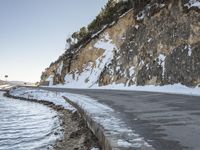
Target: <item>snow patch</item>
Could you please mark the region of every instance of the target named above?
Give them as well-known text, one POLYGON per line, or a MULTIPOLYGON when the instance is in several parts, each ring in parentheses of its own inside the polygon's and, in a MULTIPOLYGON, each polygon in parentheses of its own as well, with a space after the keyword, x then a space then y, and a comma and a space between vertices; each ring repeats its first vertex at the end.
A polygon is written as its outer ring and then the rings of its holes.
POLYGON ((136 17, 136 20, 141 21, 139 20, 143 20, 145 16, 150 16, 150 13, 153 7, 154 8, 160 9, 166 6, 165 5, 163 2, 163 4, 161 3, 162 4, 156 3, 152 3, 154 4, 147 4, 142 11, 140 11, 136 17))
POLYGON ((147 42, 148 42, 148 43, 152 41, 152 38, 149 38, 147 42))
POLYGON ((135 27, 134 25, 135 29, 139 30, 137 29, 139 29, 139 25, 135 25, 135 27))
POLYGON ((52 75, 51 75, 45 80, 49 82, 49 86, 53 86, 53 80, 54 76, 52 75))
POLYGON ((144 10, 140 12, 136 17, 137 20, 139 21, 144 19, 145 15, 146 15, 144 10))
POLYGON ((3 84, 5 85, 0 85, 0 90, 6 90, 12 88, 14 86, 7 84, 3 84))
POLYGON ((141 60, 139 64, 139 66, 143 66, 145 64, 144 60, 141 60))
POLYGON ((128 86, 124 86, 124 84, 118 84, 114 83, 109 85, 100 87, 94 87, 91 89, 104 89, 121 90, 134 91, 138 91, 155 92, 167 93, 176 94, 180 94, 196 96, 200 96, 200 87, 198 86, 197 86, 193 88, 185 86, 181 84, 166 85, 162 86, 150 85, 140 86, 134 85, 128 86))
POLYGON ((200 9, 200 1, 198 0, 188 0, 190 1, 183 6, 185 6, 189 9, 194 7, 200 9))
POLYGON ((28 88, 26 88, 20 87, 22 88, 12 89, 9 91, 10 95, 18 97, 23 97, 23 98, 35 100, 35 99, 39 100, 43 100, 51 102, 55 103, 54 104, 63 106, 64 108, 68 110, 75 111, 75 108, 73 107, 63 99, 62 94, 63 93, 56 92, 52 92, 44 90, 28 88))
POLYGON ((103 89, 116 90, 133 91, 138 91, 155 92, 167 93, 176 94, 190 95, 195 96, 200 96, 200 85, 196 85, 198 86, 191 88, 193 87, 188 87, 184 85, 180 84, 172 84, 161 86, 157 85, 153 85, 137 86, 138 85, 124 86, 126 85, 122 84, 123 83, 119 84, 114 83, 109 85, 103 86, 94 85, 94 86, 90 88, 86 88, 79 86, 74 87, 76 86, 71 87, 67 85, 61 85, 49 86, 51 87, 62 88, 66 88, 83 89, 103 89))
POLYGON ((129 70, 129 75, 132 76, 135 74, 135 67, 133 66, 134 67, 130 67, 129 70))
POLYGON ((96 61, 97 62, 89 62, 83 66, 84 68, 82 72, 77 71, 73 73, 65 75, 65 84, 71 87, 75 87, 74 88, 78 86, 78 87, 87 88, 91 87, 96 84, 102 71, 103 71, 104 67, 108 66, 109 63, 111 63, 112 58, 113 60, 114 50, 117 50, 117 48, 110 38, 109 34, 107 33, 105 33, 101 39, 94 44, 94 47, 99 49, 103 49, 104 51, 103 55, 99 57, 96 61))
POLYGON ((59 66, 57 70, 57 74, 61 75, 63 66, 63 61, 62 60, 60 64, 59 65, 59 66))
POLYGON ((132 144, 124 140, 119 139, 117 143, 119 145, 117 146, 123 147, 127 147, 127 148, 132 146, 132 144))
POLYGON ((98 148, 93 148, 90 150, 101 150, 98 148))
POLYGON ((188 47, 188 56, 191 56, 192 54, 192 49, 190 45, 188 47))
POLYGON ((159 62, 160 66, 161 65, 163 70, 162 74, 164 77, 165 69, 165 60, 166 56, 162 54, 159 54, 158 58, 159 62))
POLYGON ((116 69, 116 71, 120 71, 120 66, 117 66, 116 69))

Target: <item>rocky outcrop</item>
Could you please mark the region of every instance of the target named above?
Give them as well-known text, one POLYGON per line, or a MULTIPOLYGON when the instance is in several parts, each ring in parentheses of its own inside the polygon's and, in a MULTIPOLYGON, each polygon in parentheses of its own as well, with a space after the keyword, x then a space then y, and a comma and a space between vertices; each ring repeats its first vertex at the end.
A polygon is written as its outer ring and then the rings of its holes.
POLYGON ((147 85, 151 84, 156 85, 161 85, 179 83, 189 86, 196 86, 200 84, 200 18, 199 7, 192 7, 191 1, 185 0, 171 0, 167 1, 152 1, 141 11, 136 13, 134 10, 130 10, 121 16, 117 21, 110 24, 102 31, 95 35, 94 38, 84 45, 82 45, 77 49, 67 50, 65 54, 42 73, 41 83, 60 84, 66 84, 66 86, 71 87, 77 86, 82 87, 102 86, 112 84, 117 84, 122 83, 127 86, 134 85, 147 85))

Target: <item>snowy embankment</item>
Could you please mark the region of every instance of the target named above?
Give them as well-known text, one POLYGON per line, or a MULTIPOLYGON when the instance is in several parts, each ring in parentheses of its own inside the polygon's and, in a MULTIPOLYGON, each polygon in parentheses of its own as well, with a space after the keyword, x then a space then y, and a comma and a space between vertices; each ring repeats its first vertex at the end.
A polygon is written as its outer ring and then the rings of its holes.
POLYGON ((191 8, 196 8, 200 9, 200 1, 198 0, 189 0, 189 2, 185 4, 186 8, 187 6, 189 10, 191 8))
POLYGON ((107 136, 112 144, 110 145, 115 145, 115 147, 117 147, 121 149, 134 148, 142 148, 152 150, 152 146, 147 143, 141 136, 131 129, 120 119, 115 111, 111 108, 98 102, 97 101, 97 100, 92 99, 89 97, 81 95, 68 93, 52 92, 38 89, 24 88, 18 88, 10 91, 10 95, 17 97, 21 97, 31 99, 44 100, 52 102, 57 105, 61 105, 67 109, 72 110, 76 110, 71 105, 67 103, 63 97, 65 97, 77 104, 85 111, 87 115, 91 117, 97 124, 101 126, 107 136))
POLYGON ((12 85, 4 84, 5 85, 0 85, 0 90, 5 90, 9 89, 13 87, 12 85))
POLYGON ((133 91, 140 91, 153 92, 157 92, 173 94, 179 94, 195 96, 200 96, 200 88, 199 86, 193 87, 188 87, 181 84, 166 85, 162 86, 151 85, 139 86, 134 85, 130 86, 127 86, 123 84, 114 84, 116 83, 109 85, 105 86, 101 86, 95 85, 92 87, 87 87, 89 88, 78 86, 69 86, 68 84, 64 85, 60 85, 48 86, 46 87, 59 88, 66 88, 83 89, 103 89, 116 90, 133 91))
POLYGON ((168 85, 160 86, 151 85, 139 86, 134 85, 132 86, 124 86, 124 84, 114 84, 110 85, 101 87, 94 87, 95 90, 95 88, 100 89, 107 89, 122 90, 139 91, 153 92, 157 92, 173 94, 181 94, 185 95, 200 96, 200 87, 198 86, 194 88, 185 86, 181 84, 168 85))
POLYGON ((43 100, 47 101, 52 102, 56 105, 60 105, 64 107, 65 109, 73 111, 76 109, 74 108, 70 105, 71 104, 66 103, 62 96, 64 95, 61 93, 55 92, 51 92, 38 89, 27 88, 21 87, 22 88, 11 89, 9 92, 9 93, 11 96, 20 97, 33 100, 43 100))

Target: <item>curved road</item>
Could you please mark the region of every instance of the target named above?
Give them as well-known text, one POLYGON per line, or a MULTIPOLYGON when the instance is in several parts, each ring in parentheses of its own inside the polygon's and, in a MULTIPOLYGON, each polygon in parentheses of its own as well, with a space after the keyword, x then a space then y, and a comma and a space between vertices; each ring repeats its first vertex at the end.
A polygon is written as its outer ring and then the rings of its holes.
POLYGON ((96 90, 92 89, 84 90, 75 89, 41 88, 44 89, 61 92, 66 92, 86 95, 97 100, 101 103, 107 104, 115 110, 121 117, 125 123, 143 137, 150 144, 157 150, 200 150, 200 97, 181 95, 159 93, 128 91, 106 90, 96 90))

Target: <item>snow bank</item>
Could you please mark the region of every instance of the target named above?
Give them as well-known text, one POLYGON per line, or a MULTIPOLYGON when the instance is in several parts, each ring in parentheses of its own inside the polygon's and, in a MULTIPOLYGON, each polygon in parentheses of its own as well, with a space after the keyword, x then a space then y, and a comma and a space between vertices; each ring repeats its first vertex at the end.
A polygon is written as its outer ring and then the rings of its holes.
POLYGON ((189 9, 192 8, 196 8, 200 9, 200 1, 198 0, 189 0, 189 2, 184 5, 189 9))
POLYGON ((62 96, 62 93, 54 92, 47 91, 43 90, 28 88, 21 88, 23 87, 15 89, 10 90, 10 95, 18 97, 24 97, 22 98, 32 99, 43 100, 51 102, 55 103, 54 104, 63 106, 65 109, 73 111, 76 109, 73 107, 64 100, 62 96))
POLYGON ((187 95, 200 96, 200 87, 190 88, 181 84, 168 85, 160 86, 151 85, 139 86, 134 85, 130 86, 126 86, 123 84, 113 84, 111 85, 99 87, 94 87, 94 89, 105 89, 122 90, 135 91, 139 91, 156 92, 166 93, 177 94, 182 94, 187 95))
POLYGON ((90 116, 95 122, 102 126, 107 136, 112 137, 112 142, 114 142, 118 147, 123 148, 146 148, 153 149, 151 145, 150 145, 145 141, 143 137, 142 137, 124 123, 114 110, 106 105, 99 103, 98 101, 87 96, 76 94, 67 93, 63 93, 63 95, 72 101, 77 104, 85 110, 86 114, 90 116))
POLYGON ((5 85, 0 85, 0 90, 5 90, 9 89, 13 87, 12 85, 4 84, 5 85))
POLYGON ((135 85, 127 86, 123 84, 118 84, 114 83, 109 85, 103 86, 98 86, 96 83, 94 86, 90 87, 85 87, 87 88, 80 86, 82 85, 76 86, 70 86, 66 84, 67 85, 59 85, 49 86, 47 87, 58 88, 66 88, 83 89, 102 89, 117 90, 134 91, 138 91, 155 92, 167 93, 174 94, 181 94, 185 95, 200 96, 200 88, 199 86, 193 87, 195 88, 185 86, 181 84, 165 85, 164 86, 154 85, 137 86, 135 85))

